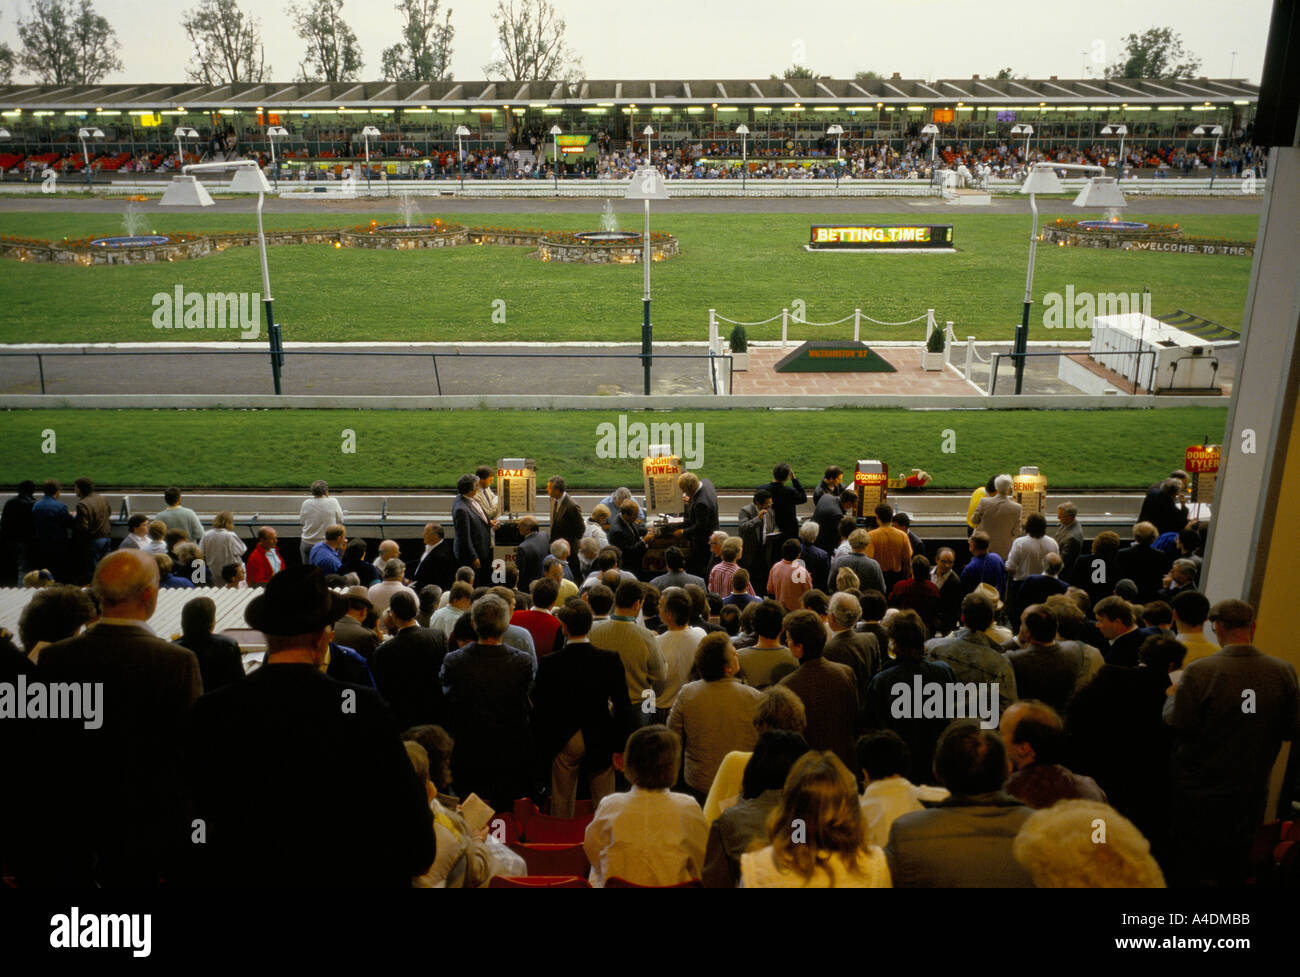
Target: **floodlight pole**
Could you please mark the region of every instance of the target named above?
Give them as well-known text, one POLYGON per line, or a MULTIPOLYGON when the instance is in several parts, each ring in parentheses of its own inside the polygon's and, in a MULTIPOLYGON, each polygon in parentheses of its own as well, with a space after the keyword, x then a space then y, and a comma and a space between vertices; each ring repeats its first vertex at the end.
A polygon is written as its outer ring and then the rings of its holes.
MULTIPOLYGON (((1039 215, 1034 191, 1029 193, 1032 215, 1033 215, 1022 317, 1014 336, 1012 356, 1015 364, 1015 394, 1019 396, 1022 392, 1029 328, 1029 321, 1032 303, 1032 286, 1035 266, 1038 237, 1037 228, 1039 215)), ((1069 169, 1087 171, 1098 171, 1104 175, 1105 167, 1093 165, 1065 164, 1052 164, 1051 169, 1069 169)), ((1032 174, 1032 167, 1026 177, 1028 180, 1032 174)))
POLYGON ((79 138, 82 145, 84 165, 87 187, 91 185, 90 163, 86 141, 86 137, 83 129, 79 134, 79 138))
POLYGON ((643 317, 642 340, 642 359, 644 378, 644 394, 649 397, 651 390, 652 339, 650 277, 651 246, 650 241, 650 201, 647 197, 644 203, 643 266, 643 317))
MULTIPOLYGON (((281 369, 283 365, 283 350, 279 325, 275 322, 263 221, 264 191, 258 189, 257 221, 259 254, 263 286, 263 303, 266 315, 269 348, 275 394, 279 396, 282 392, 281 369)), ((182 167, 182 173, 223 171, 233 169, 252 169, 260 174, 260 168, 254 159, 237 161, 187 165, 182 167)))
POLYGON ((371 178, 369 161, 370 161, 368 144, 369 136, 363 129, 363 138, 365 150, 365 160, 367 191, 367 196, 371 196, 371 178))

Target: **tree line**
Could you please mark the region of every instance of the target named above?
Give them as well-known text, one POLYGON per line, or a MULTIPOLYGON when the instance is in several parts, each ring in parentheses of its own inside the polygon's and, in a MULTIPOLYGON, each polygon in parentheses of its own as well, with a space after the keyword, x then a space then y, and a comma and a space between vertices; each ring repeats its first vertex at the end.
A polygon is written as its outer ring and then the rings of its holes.
MULTIPOLYGON (((110 73, 123 71, 116 31, 90 0, 33 0, 29 16, 18 19, 19 50, 0 42, 0 84, 11 84, 15 70, 25 71, 43 85, 98 84, 110 73)), ((499 0, 492 16, 496 31, 495 58, 483 67, 488 77, 517 82, 560 79, 574 83, 582 78, 582 64, 566 43, 566 24, 549 0, 499 0)), ((180 20, 193 50, 187 78, 201 84, 263 83, 272 80, 273 67, 266 63, 261 21, 234 0, 199 0, 198 6, 183 12, 180 20)), ((455 31, 450 8, 443 9, 442 0, 398 0, 395 6, 402 18, 397 42, 382 51, 380 63, 383 79, 391 81, 436 82, 452 80, 451 63, 455 31)), ((366 63, 356 35, 343 16, 343 0, 294 0, 285 7, 304 49, 294 82, 358 82, 366 63)))

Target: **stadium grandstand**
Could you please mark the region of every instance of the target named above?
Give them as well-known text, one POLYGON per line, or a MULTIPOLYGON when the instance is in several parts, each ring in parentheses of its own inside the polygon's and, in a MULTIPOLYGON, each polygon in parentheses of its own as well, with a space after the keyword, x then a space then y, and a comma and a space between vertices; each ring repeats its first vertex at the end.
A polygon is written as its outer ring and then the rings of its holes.
POLYGON ((929 176, 929 148, 921 129, 934 123, 944 164, 988 165, 996 176, 1022 168, 1025 155, 1062 161, 1117 162, 1120 145, 1114 127, 1124 125, 1125 166, 1134 174, 1165 176, 1207 172, 1215 163, 1216 142, 1194 130, 1221 126, 1218 164, 1226 175, 1264 162, 1251 140, 1259 87, 1239 79, 952 79, 929 82, 895 76, 872 80, 791 79, 541 82, 381 82, 322 84, 11 86, 0 88, 0 116, 11 135, 0 154, 0 170, 36 177, 46 166, 63 173, 82 172, 87 154, 97 175, 174 171, 178 128, 196 130, 199 137, 184 146, 186 163, 235 155, 270 160, 269 126, 284 127, 275 152, 283 173, 309 178, 336 176, 367 152, 374 172, 401 180, 458 176, 457 150, 466 152, 465 177, 551 177, 548 165, 559 149, 566 177, 627 175, 647 149, 670 177, 737 177, 744 163, 750 177, 833 177, 836 141, 826 130, 838 125, 845 177, 877 178, 929 176), (105 135, 84 147, 77 135, 90 124, 105 135), (361 130, 370 125, 380 132, 365 144, 361 130))

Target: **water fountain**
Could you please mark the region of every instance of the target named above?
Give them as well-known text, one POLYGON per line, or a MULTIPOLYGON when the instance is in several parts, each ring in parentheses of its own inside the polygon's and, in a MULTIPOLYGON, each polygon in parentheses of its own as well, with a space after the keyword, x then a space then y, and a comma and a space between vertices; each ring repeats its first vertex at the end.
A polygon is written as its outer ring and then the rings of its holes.
POLYGON ((640 233, 621 230, 611 201, 607 198, 600 222, 601 230, 597 231, 579 232, 574 235, 580 242, 599 245, 640 245, 641 237, 640 233))
POLYGON ((169 243, 170 237, 163 235, 140 235, 146 216, 139 213, 133 201, 128 201, 122 221, 124 235, 93 239, 90 243, 95 247, 119 249, 126 248, 153 247, 169 243))
POLYGON ((424 234, 441 232, 442 225, 440 221, 436 221, 432 224, 420 223, 412 223, 412 218, 421 215, 418 206, 412 194, 403 193, 399 195, 399 209, 403 222, 399 224, 382 225, 374 227, 374 233, 381 234, 424 234))

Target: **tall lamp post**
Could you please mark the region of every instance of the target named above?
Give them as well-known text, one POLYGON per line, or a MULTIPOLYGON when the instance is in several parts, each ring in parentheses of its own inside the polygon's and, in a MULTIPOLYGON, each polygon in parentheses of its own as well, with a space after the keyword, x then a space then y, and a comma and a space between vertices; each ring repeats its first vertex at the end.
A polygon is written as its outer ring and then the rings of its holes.
POLYGON ((262 215, 265 194, 272 190, 256 161, 247 159, 185 165, 168 185, 160 202, 160 206, 213 206, 213 199, 193 174, 235 170, 229 189, 241 192, 256 192, 258 196, 257 217, 259 250, 263 287, 263 303, 265 311, 275 394, 281 394, 281 369, 283 365, 283 352, 279 324, 275 323, 262 215))
POLYGON ((750 131, 746 125, 742 123, 736 128, 736 133, 742 136, 742 192, 745 188, 747 179, 747 137, 750 131))
POLYGON ((1036 193, 1061 193, 1064 189, 1057 175, 1056 170, 1067 170, 1101 173, 1089 182, 1073 203, 1077 207, 1102 207, 1111 209, 1127 206, 1115 178, 1105 176, 1105 168, 1097 165, 1061 164, 1038 163, 1033 165, 1020 189, 1021 193, 1029 194, 1033 217, 1022 318, 1015 334, 1013 345, 1013 358, 1015 362, 1015 392, 1018 396, 1022 391, 1032 297, 1032 287, 1038 238, 1038 212, 1036 193))
MULTIPOLYGON (((6 141, 10 139, 11 135, 10 131, 5 128, 0 128, 0 141, 6 141)), ((0 182, 3 182, 5 176, 3 167, 0 167, 0 182)))
POLYGON ((466 136, 470 135, 470 130, 462 124, 457 127, 455 131, 458 144, 459 178, 460 187, 463 191, 464 163, 464 156, 462 139, 466 136))
POLYGON ((932 123, 928 123, 920 130, 922 135, 927 135, 930 137, 931 149, 931 176, 930 181, 932 186, 934 185, 936 176, 935 168, 937 144, 937 138, 939 131, 938 127, 932 123))
POLYGON ((1027 173, 1030 167, 1029 160, 1029 150, 1030 140, 1034 131, 1032 125, 1027 123, 1022 125, 1013 125, 1010 131, 1013 136, 1024 135, 1026 140, 1025 144, 1024 159, 1024 164, 1027 173))
POLYGON ((1124 138, 1127 134, 1127 127, 1123 124, 1119 124, 1114 126, 1110 125, 1104 126, 1101 131, 1101 135, 1109 135, 1116 134, 1120 136, 1119 157, 1117 171, 1117 178, 1122 179, 1123 175, 1124 158, 1123 153, 1124 138))
POLYGON ((271 167, 275 186, 278 190, 278 165, 276 161, 275 150, 275 140, 278 138, 286 138, 289 134, 287 130, 282 126, 276 125, 268 126, 267 133, 268 141, 270 145, 271 155, 271 167))
POLYGON ((647 166, 654 167, 652 151, 652 140, 654 133, 652 126, 647 124, 643 131, 643 135, 647 138, 647 166))
POLYGON ((836 138, 836 159, 835 163, 836 171, 836 187, 839 188, 840 172, 840 151, 841 139, 844 129, 838 124, 832 124, 826 131, 826 135, 834 135, 836 138))
POLYGON ((91 185, 90 162, 86 143, 88 139, 102 140, 106 137, 102 130, 98 128, 90 128, 84 127, 79 129, 78 136, 82 146, 85 172, 87 185, 91 185))
POLYGON ((177 126, 173 132, 178 144, 177 163, 177 172, 184 165, 183 152, 183 139, 187 138, 196 139, 200 138, 197 130, 191 127, 185 126, 177 126))
POLYGON ((1202 125, 1197 127, 1192 131, 1197 135, 1204 135, 1209 134, 1214 136, 1215 140, 1212 164, 1211 189, 1217 173, 1217 161, 1219 140, 1223 132, 1222 125, 1216 125, 1210 126, 1202 125))
POLYGON ((651 247, 650 240, 650 200, 668 200, 665 180, 656 168, 644 167, 637 170, 629 183, 625 198, 629 200, 643 200, 645 217, 643 240, 643 299, 642 360, 644 375, 644 393, 648 396, 651 390, 652 338, 650 282, 651 247))
POLYGON ((373 136, 377 138, 380 136, 379 130, 372 125, 368 125, 362 128, 365 151, 365 162, 367 191, 367 195, 370 195, 371 185, 370 159, 369 148, 369 138, 373 136))
POLYGON ((557 124, 552 126, 549 131, 553 138, 554 154, 553 177, 555 190, 558 195, 558 176, 560 164, 560 154, 558 144, 558 136, 562 133, 562 129, 557 124))

